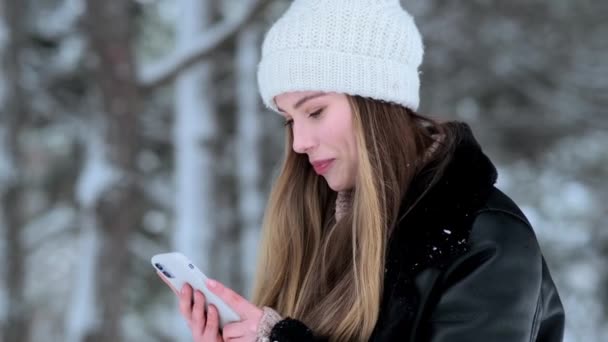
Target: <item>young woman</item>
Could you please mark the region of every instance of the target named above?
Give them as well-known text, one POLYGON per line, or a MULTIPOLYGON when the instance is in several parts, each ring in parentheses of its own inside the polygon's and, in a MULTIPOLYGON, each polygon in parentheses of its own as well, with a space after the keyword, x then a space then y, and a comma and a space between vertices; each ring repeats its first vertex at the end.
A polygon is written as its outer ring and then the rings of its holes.
POLYGON ((203 311, 205 296, 186 285, 180 295, 180 310, 190 324, 195 341, 432 341, 436 342, 471 341, 562 341, 565 314, 530 223, 510 198, 494 187, 498 173, 464 122, 438 122, 417 113, 419 98, 419 70, 423 55, 422 39, 412 18, 396 0, 296 0, 265 36, 258 74, 260 92, 265 105, 285 117, 286 129, 285 158, 271 193, 265 216, 258 270, 252 303, 217 282, 212 289, 239 313, 243 320, 218 329, 216 310, 203 311))

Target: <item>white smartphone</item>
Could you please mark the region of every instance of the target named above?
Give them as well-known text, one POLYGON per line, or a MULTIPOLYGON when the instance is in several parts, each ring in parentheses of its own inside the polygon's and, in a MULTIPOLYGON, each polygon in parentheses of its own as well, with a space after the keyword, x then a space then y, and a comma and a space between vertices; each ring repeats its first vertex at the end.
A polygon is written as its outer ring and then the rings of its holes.
POLYGON ((197 268, 187 257, 180 253, 174 252, 154 255, 150 260, 155 269, 162 273, 169 282, 179 291, 187 283, 191 285, 194 290, 199 290, 205 295, 205 312, 207 312, 208 304, 212 304, 217 308, 219 315, 219 324, 222 329, 227 323, 236 322, 241 320, 237 313, 232 309, 222 300, 208 289, 206 285, 207 278, 204 273, 197 268))

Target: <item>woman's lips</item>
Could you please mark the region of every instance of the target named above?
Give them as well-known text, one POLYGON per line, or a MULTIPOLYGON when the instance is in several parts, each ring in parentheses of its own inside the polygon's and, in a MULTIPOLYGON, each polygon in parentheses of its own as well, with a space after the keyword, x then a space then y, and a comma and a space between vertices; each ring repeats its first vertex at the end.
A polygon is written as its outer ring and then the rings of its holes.
POLYGON ((336 159, 325 159, 327 160, 322 160, 316 161, 311 163, 316 173, 320 175, 324 174, 331 166, 334 163, 332 162, 336 159))

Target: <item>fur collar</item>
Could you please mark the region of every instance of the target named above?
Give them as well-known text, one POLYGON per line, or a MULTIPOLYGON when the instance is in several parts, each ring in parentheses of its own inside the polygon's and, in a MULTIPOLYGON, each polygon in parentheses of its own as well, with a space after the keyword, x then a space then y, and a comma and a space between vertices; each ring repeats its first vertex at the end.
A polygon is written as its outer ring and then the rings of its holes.
MULTIPOLYGON (((413 281, 415 276, 419 271, 430 267, 443 269, 454 259, 468 250, 468 239, 474 214, 485 202, 497 178, 496 169, 475 139, 469 126, 464 123, 449 123, 455 126, 460 136, 455 146, 451 159, 439 181, 433 185, 415 206, 398 223, 389 241, 386 266, 385 290, 396 295, 395 290, 405 297, 406 305, 412 311, 417 304, 414 294, 413 281)), ((424 169, 413 181, 404 203, 404 207, 413 200, 421 196, 426 186, 424 169)))

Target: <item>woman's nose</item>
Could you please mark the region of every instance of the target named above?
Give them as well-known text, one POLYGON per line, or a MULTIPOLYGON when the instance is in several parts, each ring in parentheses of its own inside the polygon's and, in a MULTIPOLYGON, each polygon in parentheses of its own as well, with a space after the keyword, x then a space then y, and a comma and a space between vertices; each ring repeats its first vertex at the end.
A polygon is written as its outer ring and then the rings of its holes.
POLYGON ((309 129, 300 125, 292 124, 292 128, 293 136, 293 142, 292 147, 294 152, 302 154, 310 151, 314 146, 314 140, 312 135, 309 129))

